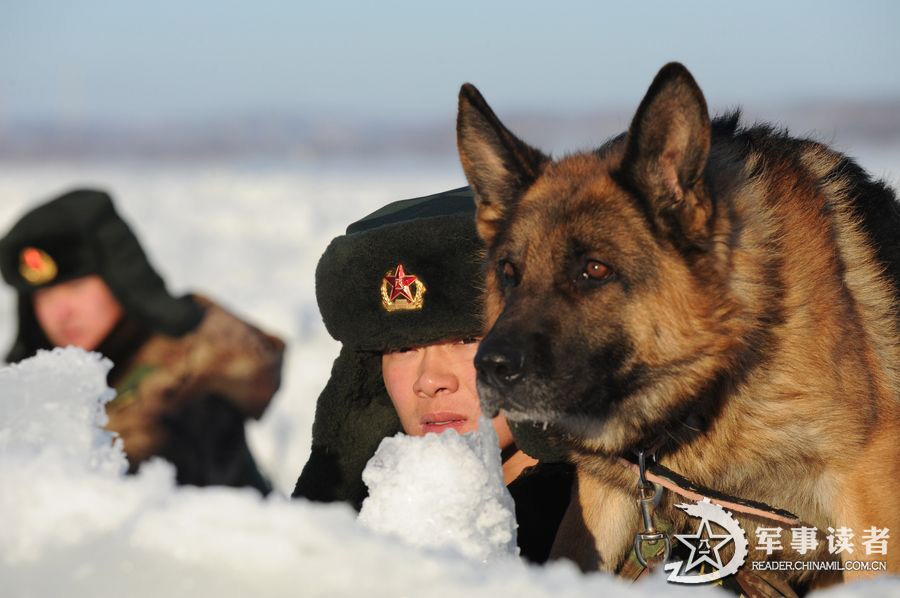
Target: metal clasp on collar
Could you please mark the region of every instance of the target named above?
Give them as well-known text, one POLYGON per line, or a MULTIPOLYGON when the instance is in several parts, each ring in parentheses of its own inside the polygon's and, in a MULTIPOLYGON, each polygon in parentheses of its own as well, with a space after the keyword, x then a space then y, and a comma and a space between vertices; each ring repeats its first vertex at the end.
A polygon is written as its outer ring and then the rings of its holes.
POLYGON ((637 451, 639 466, 639 475, 637 497, 644 529, 635 535, 634 544, 635 555, 640 564, 645 567, 651 567, 644 555, 644 544, 648 545, 651 550, 650 560, 657 561, 661 558, 662 562, 667 562, 671 552, 671 543, 668 534, 658 531, 653 520, 653 509, 662 491, 662 487, 649 482, 646 477, 646 458, 645 451, 637 451))

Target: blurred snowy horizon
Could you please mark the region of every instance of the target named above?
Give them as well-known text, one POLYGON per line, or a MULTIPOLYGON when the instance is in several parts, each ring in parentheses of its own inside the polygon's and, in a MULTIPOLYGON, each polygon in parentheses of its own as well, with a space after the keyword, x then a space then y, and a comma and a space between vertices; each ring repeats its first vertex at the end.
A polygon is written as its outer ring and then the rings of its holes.
MULTIPOLYGON (((0 119, 0 161, 15 163, 50 160, 67 162, 135 160, 157 162, 214 162, 324 164, 333 162, 415 158, 432 162, 451 162, 455 160, 455 106, 449 106, 438 116, 404 118, 366 117, 297 111, 250 111, 218 116, 109 118, 97 120, 60 117, 37 119, 0 119)), ((743 123, 767 122, 788 129, 796 136, 809 136, 827 143, 839 140, 845 143, 883 147, 900 146, 900 94, 880 97, 835 99, 814 96, 803 100, 750 100, 734 104, 721 97, 709 96, 711 116, 741 109, 743 123)), ((556 153, 599 146, 605 140, 626 130, 640 97, 635 96, 633 103, 616 102, 598 105, 595 109, 518 109, 501 102, 491 102, 501 119, 519 136, 545 151, 556 153)), ((493 100, 490 88, 484 89, 488 101, 493 100)))

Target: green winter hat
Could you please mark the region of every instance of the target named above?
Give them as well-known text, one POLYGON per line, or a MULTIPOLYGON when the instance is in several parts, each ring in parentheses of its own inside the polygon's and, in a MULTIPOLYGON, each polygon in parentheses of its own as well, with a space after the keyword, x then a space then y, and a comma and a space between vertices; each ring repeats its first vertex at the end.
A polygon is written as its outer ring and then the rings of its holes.
POLYGON ((334 239, 323 254, 316 269, 316 299, 328 332, 344 345, 317 404, 311 455, 300 476, 293 495, 321 501, 347 501, 359 508, 367 493, 361 478, 362 470, 382 439, 401 431, 400 423, 383 383, 380 358, 383 352, 411 346, 419 346, 445 340, 479 336, 482 331, 482 246, 475 230, 475 200, 468 186, 434 195, 394 202, 347 227, 346 234, 334 239))
POLYGON ((0 241, 0 270, 5 281, 18 292, 19 331, 6 359, 10 363, 29 357, 39 348, 49 348, 50 344, 37 323, 32 306, 32 295, 36 290, 90 274, 97 274, 102 278, 129 316, 140 321, 150 329, 172 336, 181 336, 195 327, 202 318, 203 310, 189 297, 176 298, 169 294, 162 279, 152 267, 133 232, 117 212, 109 195, 99 190, 79 189, 67 193, 35 208, 24 215, 0 241))
POLYGON ((401 348, 480 335, 482 328, 482 245, 475 232, 473 196, 467 187, 426 197, 394 202, 348 227, 347 234, 332 240, 319 262, 316 272, 316 295, 322 318, 330 334, 350 349, 380 353, 401 348))

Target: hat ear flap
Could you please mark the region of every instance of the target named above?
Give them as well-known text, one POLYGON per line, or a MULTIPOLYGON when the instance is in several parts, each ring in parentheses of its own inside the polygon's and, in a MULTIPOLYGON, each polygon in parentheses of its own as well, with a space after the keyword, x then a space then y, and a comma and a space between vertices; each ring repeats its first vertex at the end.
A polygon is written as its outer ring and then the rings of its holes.
POLYGON ((77 192, 81 202, 93 206, 96 213, 91 225, 91 240, 101 277, 128 313, 167 335, 179 337, 193 330, 204 318, 204 309, 189 296, 176 298, 169 293, 162 278, 154 268, 133 230, 117 211, 110 197, 104 192, 87 190, 77 192))
POLYGON ((49 349, 53 346, 46 337, 38 322, 34 313, 31 296, 19 292, 18 297, 18 331, 14 342, 7 354, 5 359, 6 363, 16 363, 34 355, 40 349, 49 349))
POLYGON ((380 353, 355 351, 344 347, 333 365, 330 379, 318 398, 315 416, 311 454, 299 477, 292 496, 322 502, 345 501, 351 504, 358 510, 368 493, 361 477, 363 470, 383 439, 401 431, 401 425, 383 383, 380 353))

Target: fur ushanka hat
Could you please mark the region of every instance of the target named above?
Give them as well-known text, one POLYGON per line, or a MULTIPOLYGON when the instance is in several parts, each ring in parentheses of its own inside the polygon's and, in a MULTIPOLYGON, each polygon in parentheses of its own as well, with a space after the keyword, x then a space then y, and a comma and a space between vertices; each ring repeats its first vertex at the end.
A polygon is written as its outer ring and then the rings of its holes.
POLYGON ((482 331, 482 247, 475 230, 473 193, 466 187, 430 196, 394 202, 350 225, 345 235, 333 239, 321 258, 316 271, 316 298, 326 328, 343 346, 316 406, 311 455, 298 480, 293 495, 319 501, 348 501, 358 509, 367 493, 360 474, 382 439, 401 431, 401 425, 383 383, 380 358, 383 352, 447 340, 479 336, 482 331))
POLYGON ((23 216, 0 241, 0 270, 5 281, 18 292, 18 330, 16 338, 6 358, 7 362, 15 362, 30 356, 39 349, 51 347, 36 319, 32 305, 32 294, 39 289, 91 274, 100 275, 128 316, 141 322, 151 330, 174 336, 180 336, 193 329, 203 317, 203 309, 189 296, 177 298, 169 294, 162 279, 152 267, 132 230, 117 212, 109 195, 99 190, 82 189, 69 192, 31 210, 23 216))
MULTIPOLYGON (((382 439, 403 430, 384 385, 380 357, 385 351, 483 335, 483 245, 476 232, 474 196, 468 186, 434 195, 394 202, 350 225, 344 235, 333 239, 321 258, 316 271, 316 299, 328 332, 343 345, 332 367, 331 376, 317 401, 311 454, 298 479, 293 496, 324 502, 345 501, 359 509, 368 492, 360 475, 382 439)), ((558 460, 560 456, 542 444, 536 425, 510 425, 518 447, 540 460, 558 460)))

